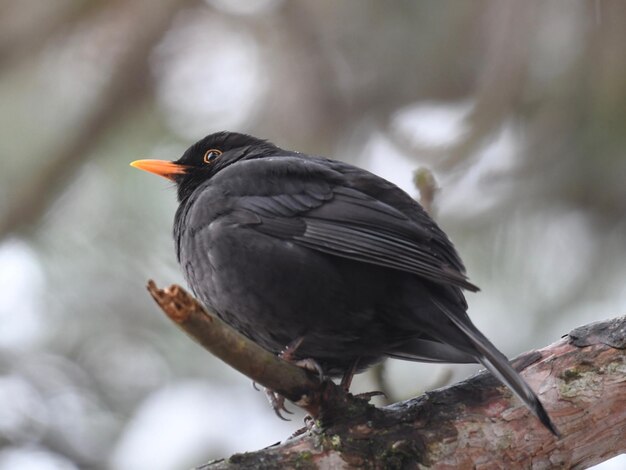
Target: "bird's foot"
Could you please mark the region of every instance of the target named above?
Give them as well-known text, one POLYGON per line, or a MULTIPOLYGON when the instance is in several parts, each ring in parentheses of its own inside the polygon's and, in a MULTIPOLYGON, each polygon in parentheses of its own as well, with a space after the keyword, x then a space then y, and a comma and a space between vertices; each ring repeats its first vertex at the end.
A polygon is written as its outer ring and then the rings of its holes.
POLYGON ((295 354, 297 350, 300 346, 304 340, 304 336, 297 338, 291 342, 279 353, 279 357, 283 359, 288 362, 295 362, 295 354))
POLYGON ((321 366, 314 359, 308 358, 306 359, 298 360, 291 363, 302 368, 310 371, 316 373, 320 382, 323 382, 325 378, 324 372, 321 366))
MULTIPOLYGON (((325 378, 323 370, 319 364, 314 360, 309 358, 297 360, 295 357, 295 353, 302 343, 305 337, 300 337, 287 345, 277 356, 282 359, 297 366, 315 373, 321 382, 325 378)), ((283 416, 283 413, 294 414, 285 407, 285 398, 281 395, 274 391, 269 389, 264 389, 265 393, 269 401, 277 416, 282 420, 289 421, 289 419, 283 416)), ((253 382, 253 387, 258 390, 256 383, 253 382)))
POLYGON ((308 358, 297 360, 295 354, 298 349, 304 340, 304 336, 303 336, 296 339, 290 343, 277 355, 282 359, 293 364, 317 374, 320 381, 323 381, 325 377, 323 369, 321 367, 314 359, 308 358))
POLYGON ((285 421, 291 421, 282 415, 283 412, 289 414, 294 414, 285 407, 285 398, 281 395, 272 390, 266 388, 265 393, 271 405, 277 416, 281 419, 285 421))

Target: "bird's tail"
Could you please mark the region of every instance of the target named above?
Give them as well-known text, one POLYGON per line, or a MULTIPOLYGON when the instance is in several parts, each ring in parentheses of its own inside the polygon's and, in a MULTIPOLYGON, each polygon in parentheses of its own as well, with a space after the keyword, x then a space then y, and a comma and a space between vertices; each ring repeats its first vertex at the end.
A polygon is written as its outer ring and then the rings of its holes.
POLYGON ((437 306, 446 316, 464 335, 470 342, 477 353, 476 359, 480 362, 496 377, 504 384, 510 388, 517 397, 521 399, 548 430, 558 437, 559 433, 536 394, 511 365, 505 355, 500 352, 474 325, 465 321, 439 302, 436 302, 437 306))

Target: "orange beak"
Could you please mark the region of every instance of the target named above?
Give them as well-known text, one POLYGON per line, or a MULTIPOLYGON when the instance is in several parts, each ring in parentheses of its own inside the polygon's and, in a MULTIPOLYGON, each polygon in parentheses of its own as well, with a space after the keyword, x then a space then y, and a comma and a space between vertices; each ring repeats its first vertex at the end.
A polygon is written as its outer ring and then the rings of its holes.
POLYGON ((144 159, 142 160, 137 160, 130 163, 130 166, 161 176, 170 180, 174 181, 174 175, 186 173, 187 167, 170 161, 149 159, 144 159))

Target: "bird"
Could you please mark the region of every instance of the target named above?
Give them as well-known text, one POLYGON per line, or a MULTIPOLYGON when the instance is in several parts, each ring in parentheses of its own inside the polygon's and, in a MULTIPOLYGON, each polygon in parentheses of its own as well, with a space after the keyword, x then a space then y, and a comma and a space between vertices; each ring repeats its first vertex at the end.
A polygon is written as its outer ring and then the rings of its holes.
POLYGON ((311 360, 327 377, 341 377, 348 386, 352 376, 387 357, 430 363, 480 363, 515 394, 552 434, 559 433, 536 394, 510 364, 507 358, 472 324, 463 290, 475 292, 480 289, 469 281, 462 261, 451 241, 415 199, 394 184, 366 170, 341 161, 282 149, 269 141, 241 133, 223 131, 210 134, 190 146, 177 161, 136 160, 130 166, 165 177, 175 183, 179 205, 175 214, 173 231, 176 253, 184 276, 194 295, 221 319, 265 349, 278 355, 286 351, 291 360, 311 360))

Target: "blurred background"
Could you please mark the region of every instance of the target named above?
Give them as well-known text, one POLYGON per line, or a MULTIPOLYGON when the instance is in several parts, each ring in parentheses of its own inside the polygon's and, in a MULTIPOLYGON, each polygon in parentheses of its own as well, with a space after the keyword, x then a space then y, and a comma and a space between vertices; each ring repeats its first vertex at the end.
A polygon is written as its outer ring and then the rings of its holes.
MULTIPOLYGON (((458 1, 180 0, 86 1, 82 0, 0 1, 0 436, 0 469, 176 469, 276 443, 303 425, 301 414, 286 423, 279 420, 250 381, 206 353, 165 318, 144 289, 149 277, 162 286, 181 282, 170 231, 177 200, 168 182, 130 168, 128 162, 143 157, 175 159, 194 141, 214 131, 229 129, 265 137, 285 148, 337 158, 362 166, 392 181, 417 198, 413 172, 423 167, 433 172, 439 188, 431 211, 462 253, 471 279, 483 292, 468 295, 471 317, 508 356, 549 344, 578 325, 626 314, 626 3, 620 0, 458 1)), ((394 399, 404 399, 463 378, 477 369, 389 361, 385 367, 358 377, 355 391, 373 390, 384 381, 394 399)), ((601 466, 605 469, 626 467, 624 456, 601 466)))

